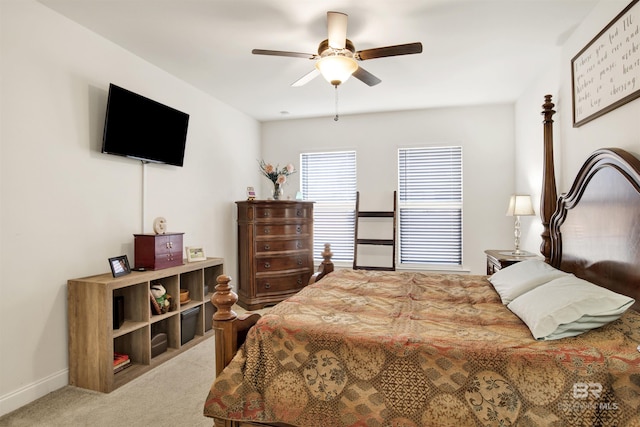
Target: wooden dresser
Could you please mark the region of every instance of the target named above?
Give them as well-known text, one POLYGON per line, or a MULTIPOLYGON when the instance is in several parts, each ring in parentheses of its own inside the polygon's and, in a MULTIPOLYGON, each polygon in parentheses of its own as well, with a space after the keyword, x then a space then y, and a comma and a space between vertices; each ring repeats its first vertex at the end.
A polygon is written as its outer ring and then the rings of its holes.
POLYGON ((275 304, 294 294, 307 285, 313 270, 313 202, 293 201, 252 200, 237 202, 238 249, 239 277, 237 282, 238 290, 238 304, 248 310, 254 310, 275 304))

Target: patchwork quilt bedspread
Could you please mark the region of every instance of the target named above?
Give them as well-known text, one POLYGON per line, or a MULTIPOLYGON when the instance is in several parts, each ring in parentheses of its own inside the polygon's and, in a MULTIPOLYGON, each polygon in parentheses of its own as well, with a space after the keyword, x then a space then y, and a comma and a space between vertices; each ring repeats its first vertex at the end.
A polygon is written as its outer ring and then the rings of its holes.
POLYGON ((213 384, 205 404, 204 415, 216 418, 268 423, 279 422, 301 427, 374 426, 412 427, 417 426, 640 426, 640 313, 629 310, 617 321, 579 336, 555 341, 535 341, 524 323, 504 306, 485 276, 338 270, 275 307, 250 330, 245 344, 213 384))

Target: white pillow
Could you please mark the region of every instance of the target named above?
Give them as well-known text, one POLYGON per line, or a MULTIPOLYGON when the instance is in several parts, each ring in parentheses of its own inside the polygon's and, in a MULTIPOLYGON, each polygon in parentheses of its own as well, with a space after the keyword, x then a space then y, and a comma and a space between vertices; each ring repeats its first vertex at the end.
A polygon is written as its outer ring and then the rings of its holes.
POLYGON ((539 259, 532 259, 513 264, 494 273, 489 279, 497 293, 499 294, 504 305, 508 305, 512 300, 538 286, 548 282, 554 279, 568 275, 568 273, 559 270, 539 259))
POLYGON ((635 301, 631 298, 616 293, 571 275, 567 275, 535 288, 513 300, 507 307, 525 322, 536 340, 552 340, 570 336, 575 336, 592 329, 602 326, 619 318, 635 301))

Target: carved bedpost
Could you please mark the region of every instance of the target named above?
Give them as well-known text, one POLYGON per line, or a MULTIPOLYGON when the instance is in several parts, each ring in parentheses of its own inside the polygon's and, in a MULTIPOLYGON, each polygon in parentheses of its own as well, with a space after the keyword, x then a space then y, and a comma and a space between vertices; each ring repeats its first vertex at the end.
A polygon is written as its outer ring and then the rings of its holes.
POLYGON ((557 200, 553 148, 553 122, 552 117, 555 112, 553 109, 554 105, 551 101, 551 95, 545 95, 545 102, 542 107, 543 107, 542 115, 544 116, 543 127, 544 150, 543 167, 543 176, 540 211, 541 220, 543 225, 542 240, 540 251, 544 256, 546 262, 550 262, 551 251, 550 232, 550 223, 551 217, 555 211, 557 200))
POLYGON ((331 251, 329 242, 324 244, 324 250, 321 255, 323 256, 323 260, 320 265, 318 271, 312 275, 309 281, 309 284, 312 284, 318 281, 323 277, 333 271, 334 271, 334 265, 331 259, 333 255, 331 251))
POLYGON ((225 275, 221 275, 216 278, 217 284, 215 287, 215 293, 211 296, 211 301, 218 309, 213 316, 213 320, 234 320, 238 315, 230 308, 237 302, 238 298, 229 284, 231 277, 225 275))
POLYGON ((218 309, 213 316, 213 327, 215 331, 216 375, 218 375, 229 363, 237 351, 244 341, 248 329, 256 323, 261 316, 256 313, 249 313, 239 316, 232 310, 232 306, 237 302, 238 298, 229 284, 231 277, 224 275, 217 276, 217 284, 215 287, 215 292, 211 298, 211 302, 218 309))

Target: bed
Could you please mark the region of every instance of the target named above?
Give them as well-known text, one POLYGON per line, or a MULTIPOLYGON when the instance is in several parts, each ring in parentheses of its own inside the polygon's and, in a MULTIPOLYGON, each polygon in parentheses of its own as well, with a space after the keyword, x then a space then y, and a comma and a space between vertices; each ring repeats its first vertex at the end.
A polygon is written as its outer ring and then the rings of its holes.
POLYGON ((552 119, 554 106, 547 94, 544 105, 544 165, 541 217, 543 227, 541 250, 546 262, 519 263, 492 276, 344 270, 333 270, 329 245, 324 249, 322 266, 305 289, 271 309, 265 316, 250 313, 240 317, 230 309, 236 300, 227 276, 220 276, 212 301, 218 307, 214 316, 217 376, 205 401, 204 414, 214 419, 214 426, 270 425, 277 426, 536 426, 640 426, 640 189, 640 162, 632 155, 620 149, 601 149, 589 156, 569 191, 557 198, 553 160, 552 119), (565 322, 561 319, 574 311, 574 299, 601 311, 565 322), (549 316, 538 322, 537 315, 555 305, 561 308, 552 314, 560 319, 549 329, 549 316), (565 299, 571 300, 570 309, 563 305, 565 299), (598 285, 584 284, 583 278, 598 285))

